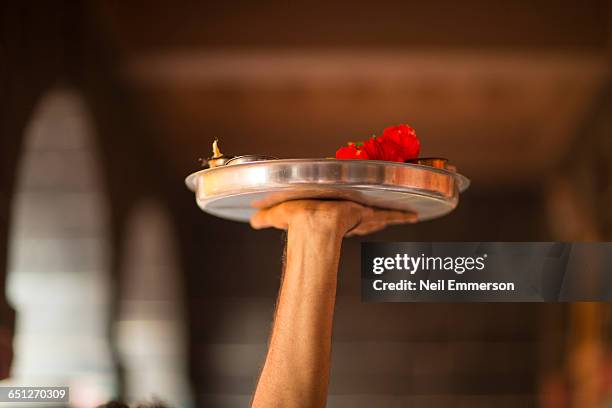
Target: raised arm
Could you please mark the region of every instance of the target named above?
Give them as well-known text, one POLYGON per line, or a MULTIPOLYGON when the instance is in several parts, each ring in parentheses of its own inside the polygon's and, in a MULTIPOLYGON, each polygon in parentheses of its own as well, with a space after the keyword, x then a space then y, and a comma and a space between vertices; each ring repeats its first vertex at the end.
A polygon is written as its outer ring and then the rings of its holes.
POLYGON ((288 230, 285 266, 267 356, 254 396, 252 406, 257 408, 284 407, 325 407, 329 378, 332 324, 336 292, 337 272, 342 239, 345 235, 366 234, 383 228, 389 224, 414 222, 416 218, 413 214, 391 211, 376 210, 346 201, 325 201, 306 200, 286 202, 270 209, 260 211, 251 219, 251 224, 255 229, 272 227, 288 230))

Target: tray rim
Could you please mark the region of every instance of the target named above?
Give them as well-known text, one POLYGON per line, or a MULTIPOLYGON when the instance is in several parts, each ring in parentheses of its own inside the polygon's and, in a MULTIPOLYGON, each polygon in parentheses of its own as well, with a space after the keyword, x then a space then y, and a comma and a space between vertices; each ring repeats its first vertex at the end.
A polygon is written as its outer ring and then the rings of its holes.
POLYGON ((357 165, 364 163, 380 166, 405 167, 435 172, 451 176, 456 180, 458 190, 461 193, 468 189, 471 183, 467 177, 459 173, 446 170, 425 165, 376 160, 364 160, 324 158, 296 158, 292 159, 277 159, 237 164, 226 166, 222 166, 200 170, 189 175, 185 179, 185 184, 192 192, 196 192, 196 180, 200 175, 212 172, 221 171, 228 167, 252 167, 275 163, 288 164, 297 163, 307 163, 311 164, 319 162, 322 164, 335 162, 350 165, 357 165))

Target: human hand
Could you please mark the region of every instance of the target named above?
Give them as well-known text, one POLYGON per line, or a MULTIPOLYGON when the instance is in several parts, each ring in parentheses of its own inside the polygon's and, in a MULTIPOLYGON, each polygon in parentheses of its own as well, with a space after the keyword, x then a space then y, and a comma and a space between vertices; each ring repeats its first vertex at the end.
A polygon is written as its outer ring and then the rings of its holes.
POLYGON ((250 221, 252 228, 259 229, 271 227, 286 230, 290 228, 303 228, 337 234, 343 236, 366 235, 383 229, 388 225, 411 223, 418 221, 415 213, 380 209, 369 207, 349 201, 299 200, 282 203, 267 209, 262 209, 252 216, 250 221))

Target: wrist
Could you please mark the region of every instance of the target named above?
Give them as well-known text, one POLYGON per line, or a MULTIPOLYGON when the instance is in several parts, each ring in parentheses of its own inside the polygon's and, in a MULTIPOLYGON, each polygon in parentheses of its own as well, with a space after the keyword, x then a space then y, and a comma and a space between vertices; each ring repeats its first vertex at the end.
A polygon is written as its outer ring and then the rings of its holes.
POLYGON ((340 242, 346 233, 352 226, 346 225, 346 220, 341 218, 338 214, 330 213, 322 213, 313 212, 311 213, 305 213, 294 216, 288 226, 288 230, 292 230, 301 232, 310 236, 317 237, 323 236, 329 239, 340 240, 340 242))
POLYGON ((325 271, 329 269, 337 269, 341 248, 344 233, 339 230, 333 223, 314 223, 310 222, 298 222, 290 224, 287 233, 287 255, 288 259, 295 259, 290 255, 297 255, 302 261, 315 262, 317 266, 311 269, 314 271, 325 271))
POLYGON ((303 225, 294 225, 287 230, 286 262, 284 272, 283 285, 292 283, 296 277, 308 290, 331 295, 335 294, 338 267, 342 242, 342 237, 334 230, 328 230, 321 228, 308 228, 303 225))

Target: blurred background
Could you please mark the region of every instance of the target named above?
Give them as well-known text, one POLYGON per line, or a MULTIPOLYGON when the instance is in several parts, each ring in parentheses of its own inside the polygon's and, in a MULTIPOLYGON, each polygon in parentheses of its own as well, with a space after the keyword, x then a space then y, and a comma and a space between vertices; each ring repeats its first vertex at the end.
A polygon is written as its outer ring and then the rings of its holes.
MULTIPOLYGON (((209 156, 212 139, 218 138, 225 154, 262 154, 280 157, 329 157, 346 141, 363 139, 392 124, 409 123, 422 140, 422 156, 446 156, 473 182, 456 211, 441 219, 410 226, 394 227, 364 239, 370 241, 603 241, 612 239, 612 90, 611 86, 612 8, 608 1, 497 1, 289 2, 105 1, 3 2, 0 11, 0 291, 7 296, 0 309, 0 374, 7 378, 12 343, 14 351, 11 374, 2 384, 71 386, 71 405, 89 408, 115 397, 131 401, 162 400, 175 407, 247 407, 265 354, 281 267, 282 235, 279 231, 253 231, 247 226, 202 214, 182 180, 199 167, 197 158, 209 156)), ((612 316, 609 304, 361 304, 359 285, 359 238, 344 243, 335 322, 329 407, 599 407, 612 402, 612 365, 607 353, 612 316)))

